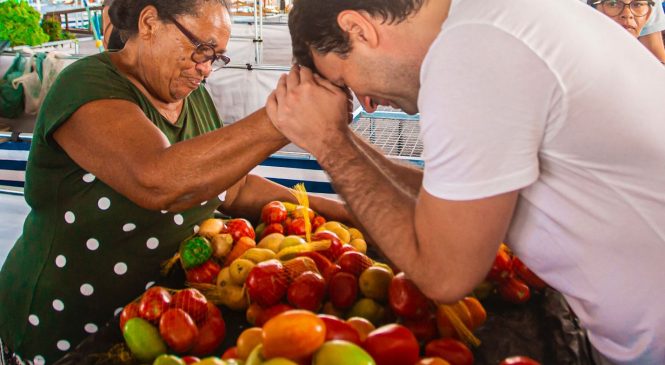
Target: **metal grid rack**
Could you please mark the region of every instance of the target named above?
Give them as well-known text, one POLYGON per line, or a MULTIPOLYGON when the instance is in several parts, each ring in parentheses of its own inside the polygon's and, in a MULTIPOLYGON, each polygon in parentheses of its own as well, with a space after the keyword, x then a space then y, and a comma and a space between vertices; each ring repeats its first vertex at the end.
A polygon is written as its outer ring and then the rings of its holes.
POLYGON ((383 152, 385 156, 392 158, 405 159, 421 161, 423 149, 422 143, 419 139, 420 126, 418 116, 411 116, 401 112, 383 111, 379 111, 370 114, 359 110, 354 116, 354 121, 350 126, 356 134, 364 138, 383 152))

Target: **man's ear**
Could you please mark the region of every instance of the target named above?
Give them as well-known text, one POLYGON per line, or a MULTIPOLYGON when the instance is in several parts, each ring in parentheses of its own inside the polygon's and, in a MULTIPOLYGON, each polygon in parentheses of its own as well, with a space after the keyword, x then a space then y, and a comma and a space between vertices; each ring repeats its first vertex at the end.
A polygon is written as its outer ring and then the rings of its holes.
POLYGON ((378 24, 377 20, 365 12, 360 12, 353 10, 344 10, 338 15, 337 20, 338 24, 343 31, 348 34, 350 40, 354 47, 358 45, 365 45, 371 48, 377 47, 379 43, 379 37, 378 30, 376 26, 378 24))
POLYGON ((159 19, 158 12, 154 6, 150 5, 151 6, 147 6, 142 10, 138 20, 138 33, 139 37, 145 38, 149 38, 154 33, 157 28, 161 23, 159 19))

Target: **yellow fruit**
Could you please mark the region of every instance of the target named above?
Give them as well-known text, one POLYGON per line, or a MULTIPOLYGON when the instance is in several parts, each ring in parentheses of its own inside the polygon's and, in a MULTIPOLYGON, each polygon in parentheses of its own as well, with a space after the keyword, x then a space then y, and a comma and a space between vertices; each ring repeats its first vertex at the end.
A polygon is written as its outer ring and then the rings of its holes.
POLYGON ((365 297, 383 302, 387 300, 389 287, 393 277, 393 273, 389 270, 383 267, 377 266, 371 266, 361 273, 359 280, 359 288, 365 297))
POLYGON ((241 256, 241 258, 250 260, 255 263, 258 263, 272 259, 276 258, 276 253, 269 249, 265 248, 260 248, 251 248, 243 253, 241 256))
POLYGON ((231 251, 233 243, 233 237, 229 234, 217 234, 212 237, 211 242, 211 246, 213 250, 213 257, 219 259, 223 259, 231 251))
POLYGON ((348 230, 350 234, 351 238, 351 240, 358 239, 363 239, 364 241, 364 237, 363 235, 358 229, 354 228, 349 228, 348 230))
POLYGON ((222 304, 226 306, 232 310, 239 311, 245 310, 248 306, 248 298, 246 294, 245 288, 235 285, 228 285, 221 288, 222 304))
POLYGON ((387 269, 394 277, 394 272, 390 266, 384 263, 379 262, 375 262, 373 265, 374 266, 381 267, 387 269))
POLYGON ((366 254, 367 250, 367 245, 365 240, 361 238, 355 238, 350 241, 349 244, 356 249, 356 251, 366 254))
POLYGON ((224 227, 224 223, 222 219, 210 218, 212 219, 207 219, 200 223, 199 228, 198 235, 206 237, 211 238, 220 233, 224 227))
POLYGON ((246 359, 250 354, 254 348, 262 343, 262 329, 259 327, 252 327, 247 329, 246 329, 238 336, 236 344, 237 348, 237 354, 240 359, 246 359))
POLYGON ((332 232, 336 234, 342 242, 343 244, 347 244, 350 242, 351 238, 350 232, 345 228, 338 222, 334 221, 329 221, 317 228, 316 232, 321 232, 319 231, 327 230, 332 232))
POLYGON ((234 260, 229 267, 230 271, 230 277, 233 283, 240 286, 244 284, 247 277, 252 269, 256 264, 252 261, 243 258, 239 258, 234 260))
POLYGON ((304 245, 307 243, 305 239, 299 236, 295 235, 290 235, 285 237, 282 241, 279 246, 278 252, 284 249, 285 248, 295 246, 304 245))
POLYGON ((197 365, 227 365, 227 363, 223 360, 217 357, 210 357, 203 359, 201 361, 194 363, 197 365))
POLYGON ((262 365, 265 361, 265 359, 262 354, 263 350, 263 346, 264 345, 260 344, 259 345, 255 347, 247 358, 246 362, 245 360, 245 365, 262 365))
POLYGON ((282 233, 272 233, 260 239, 262 240, 257 244, 257 248, 262 248, 269 249, 276 253, 279 252, 279 248, 281 243, 285 237, 282 233))
POLYGON ((300 205, 289 202, 282 202, 286 209, 289 213, 295 210, 300 205))
POLYGON ((382 320, 385 314, 385 308, 378 303, 374 300, 369 298, 362 298, 355 303, 351 309, 347 314, 348 317, 361 317, 366 319, 373 323, 376 327, 382 320))
POLYGON ((310 251, 310 249, 309 245, 305 244, 304 245, 300 245, 287 247, 281 250, 277 253, 277 259, 281 260, 282 261, 290 260, 294 258, 295 258, 298 253, 310 251))
POLYGON ((269 360, 262 363, 261 365, 298 365, 297 363, 285 358, 281 357, 276 357, 278 358, 273 358, 269 360))
POLYGON ((233 282, 230 275, 230 268, 228 267, 224 267, 218 274, 216 280, 216 285, 220 287, 224 287, 228 285, 233 285, 233 282))

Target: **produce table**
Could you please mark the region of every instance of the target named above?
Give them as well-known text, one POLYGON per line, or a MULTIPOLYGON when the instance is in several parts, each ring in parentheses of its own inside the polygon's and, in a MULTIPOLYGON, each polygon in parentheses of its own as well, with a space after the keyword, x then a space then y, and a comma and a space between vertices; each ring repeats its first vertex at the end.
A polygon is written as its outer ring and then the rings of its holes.
MULTIPOLYGON (((482 345, 474 350, 475 365, 497 365, 503 358, 513 355, 525 355, 539 361, 544 365, 560 365, 564 364, 579 365, 594 365, 589 355, 586 335, 569 309, 560 293, 550 289, 538 293, 533 293, 531 300, 522 306, 504 302, 497 296, 492 296, 483 302, 488 314, 487 322, 474 333, 482 340, 482 345)), ((131 365, 138 364, 130 358, 121 358, 117 356, 109 356, 109 352, 118 354, 123 342, 122 334, 119 329, 119 316, 112 319, 95 334, 86 339, 56 364, 61 365, 103 365, 116 364, 131 365)), ((243 312, 234 312, 222 307, 227 333, 224 342, 215 355, 221 356, 223 350, 235 345, 236 338, 244 329, 250 326, 245 320, 243 312)), ((184 280, 183 272, 176 272, 167 280, 158 284, 166 287, 177 288, 181 287, 184 280)))

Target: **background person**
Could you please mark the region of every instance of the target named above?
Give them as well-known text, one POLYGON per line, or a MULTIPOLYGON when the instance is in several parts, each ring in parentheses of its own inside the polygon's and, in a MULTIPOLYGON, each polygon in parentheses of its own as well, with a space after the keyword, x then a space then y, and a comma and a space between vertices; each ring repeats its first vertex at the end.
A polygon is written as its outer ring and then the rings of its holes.
MULTIPOLYGON (((123 307, 159 279, 160 263, 175 254, 181 241, 196 231, 196 224, 211 216, 218 207, 228 215, 256 218, 264 204, 272 200, 293 200, 288 189, 247 172, 288 142, 273 126, 262 109, 224 129, 209 95, 201 83, 216 68, 229 62, 224 53, 230 36, 231 24, 226 3, 220 0, 115 0, 110 10, 111 20, 127 42, 121 51, 103 53, 81 59, 63 70, 44 101, 38 116, 26 173, 25 197, 31 209, 24 225, 23 234, 12 249, 0 273, 0 337, 7 347, 25 359, 41 364, 55 362, 84 338, 97 331, 123 307)), ((312 207, 331 219, 346 220, 347 216, 341 203, 312 197, 312 207)))
POLYGON ((312 153, 331 178, 336 189, 382 251, 430 297, 440 302, 453 302, 471 291, 487 275, 500 242, 505 239, 525 263, 549 284, 562 293, 587 330, 600 362, 622 364, 663 364, 665 357, 665 310, 658 303, 665 301, 662 283, 665 278, 665 153, 662 97, 665 93, 665 68, 614 25, 578 1, 546 0, 481 1, 465 0, 359 1, 296 0, 288 19, 296 62, 313 68, 327 80, 297 67, 281 78, 266 107, 277 128, 293 142, 312 153), (424 173, 369 156, 357 145, 348 126, 346 86, 351 89, 370 112, 380 105, 398 106, 408 113, 420 112, 424 173), (571 24, 589 24, 583 38, 576 27, 561 27, 562 18, 571 24), (419 182, 405 188, 404 181, 419 182))

